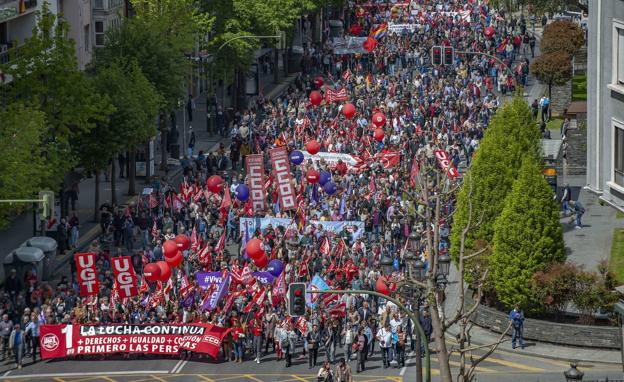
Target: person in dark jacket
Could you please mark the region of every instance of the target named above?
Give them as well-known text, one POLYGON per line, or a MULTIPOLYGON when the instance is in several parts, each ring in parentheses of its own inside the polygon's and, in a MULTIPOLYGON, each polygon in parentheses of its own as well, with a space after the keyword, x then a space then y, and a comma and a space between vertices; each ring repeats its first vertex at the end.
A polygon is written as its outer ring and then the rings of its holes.
POLYGON ((523 313, 520 309, 518 305, 516 305, 509 315, 509 319, 511 322, 513 331, 512 338, 512 349, 516 349, 516 341, 518 341, 522 349, 524 349, 523 329, 524 317, 523 313))
POLYGON ((312 330, 307 334, 306 339, 308 346, 308 351, 309 349, 308 355, 309 367, 310 369, 316 366, 318 353, 318 349, 320 345, 321 341, 321 332, 320 332, 317 324, 314 324, 312 330))

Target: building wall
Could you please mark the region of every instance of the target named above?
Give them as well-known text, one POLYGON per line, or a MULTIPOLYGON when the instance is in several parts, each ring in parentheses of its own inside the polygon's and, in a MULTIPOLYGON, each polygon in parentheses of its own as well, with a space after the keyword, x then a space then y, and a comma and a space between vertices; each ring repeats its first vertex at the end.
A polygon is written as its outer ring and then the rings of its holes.
POLYGON ((126 8, 125 0, 92 0, 92 37, 93 47, 102 47, 105 41, 104 37, 106 32, 109 28, 113 28, 119 26, 125 16, 126 8))
POLYGON ((92 56, 91 18, 92 0, 61 0, 61 12, 63 17, 68 23, 70 28, 69 33, 69 38, 75 41, 76 56, 78 64, 80 70, 83 70, 91 62, 92 56))
MULTIPOLYGON (((624 210, 624 180, 615 184, 614 165, 615 129, 614 125, 620 125, 624 130, 624 86, 613 86, 614 76, 614 66, 617 61, 618 49, 614 48, 617 43, 617 38, 614 34, 614 26, 624 27, 624 0, 600 0, 589 2, 589 10, 588 85, 587 182, 589 189, 601 194, 601 199, 619 208, 624 210)), ((624 51, 619 53, 620 60, 624 60, 624 51)), ((622 146, 619 151, 624 150, 622 146)))

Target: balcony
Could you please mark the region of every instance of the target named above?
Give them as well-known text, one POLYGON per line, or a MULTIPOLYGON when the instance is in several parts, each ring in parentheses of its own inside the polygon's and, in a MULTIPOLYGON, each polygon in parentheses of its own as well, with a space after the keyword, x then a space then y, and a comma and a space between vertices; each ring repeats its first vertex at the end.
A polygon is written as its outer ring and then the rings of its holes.
POLYGON ((0 22, 5 22, 16 18, 22 15, 30 13, 34 11, 37 5, 37 0, 0 0, 0 22))

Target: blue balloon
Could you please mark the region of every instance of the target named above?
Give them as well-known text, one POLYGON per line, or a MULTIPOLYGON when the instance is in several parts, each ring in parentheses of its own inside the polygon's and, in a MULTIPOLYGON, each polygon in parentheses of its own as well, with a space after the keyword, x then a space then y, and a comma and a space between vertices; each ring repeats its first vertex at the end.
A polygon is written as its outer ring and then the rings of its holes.
POLYGON ((300 165, 304 160, 304 156, 302 152, 298 150, 294 150, 296 151, 291 152, 290 157, 291 162, 295 165, 300 165))
POLYGON ((248 200, 249 196, 249 188, 244 184, 240 184, 236 187, 235 191, 236 197, 239 201, 244 202, 248 200))
POLYGON ((337 190, 337 186, 336 185, 333 181, 328 181, 323 187, 324 191, 329 195, 330 195, 334 194, 337 190))
POLYGON ((283 262, 279 259, 275 259, 270 261, 267 267, 267 269, 268 273, 269 273, 275 277, 279 277, 283 270, 284 266, 283 262))
POLYGON ((320 172, 320 177, 319 182, 321 186, 323 186, 328 182, 331 180, 331 175, 329 172, 322 170, 320 172))

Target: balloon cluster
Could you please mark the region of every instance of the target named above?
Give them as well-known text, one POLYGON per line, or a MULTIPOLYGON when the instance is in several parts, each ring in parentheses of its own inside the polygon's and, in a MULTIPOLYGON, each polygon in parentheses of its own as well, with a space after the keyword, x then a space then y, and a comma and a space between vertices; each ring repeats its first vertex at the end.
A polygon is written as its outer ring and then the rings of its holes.
POLYGON ((247 242, 245 249, 247 254, 253 261, 256 266, 260 268, 265 268, 269 263, 268 258, 264 250, 263 245, 261 240, 257 238, 253 238, 247 242))
POLYGON ((143 274, 146 280, 153 282, 157 281, 166 282, 171 277, 172 269, 180 266, 184 259, 182 252, 190 248, 190 240, 187 235, 180 234, 175 237, 175 240, 168 240, 164 242, 162 247, 165 258, 165 261, 158 261, 154 263, 146 264, 143 270, 143 274))

